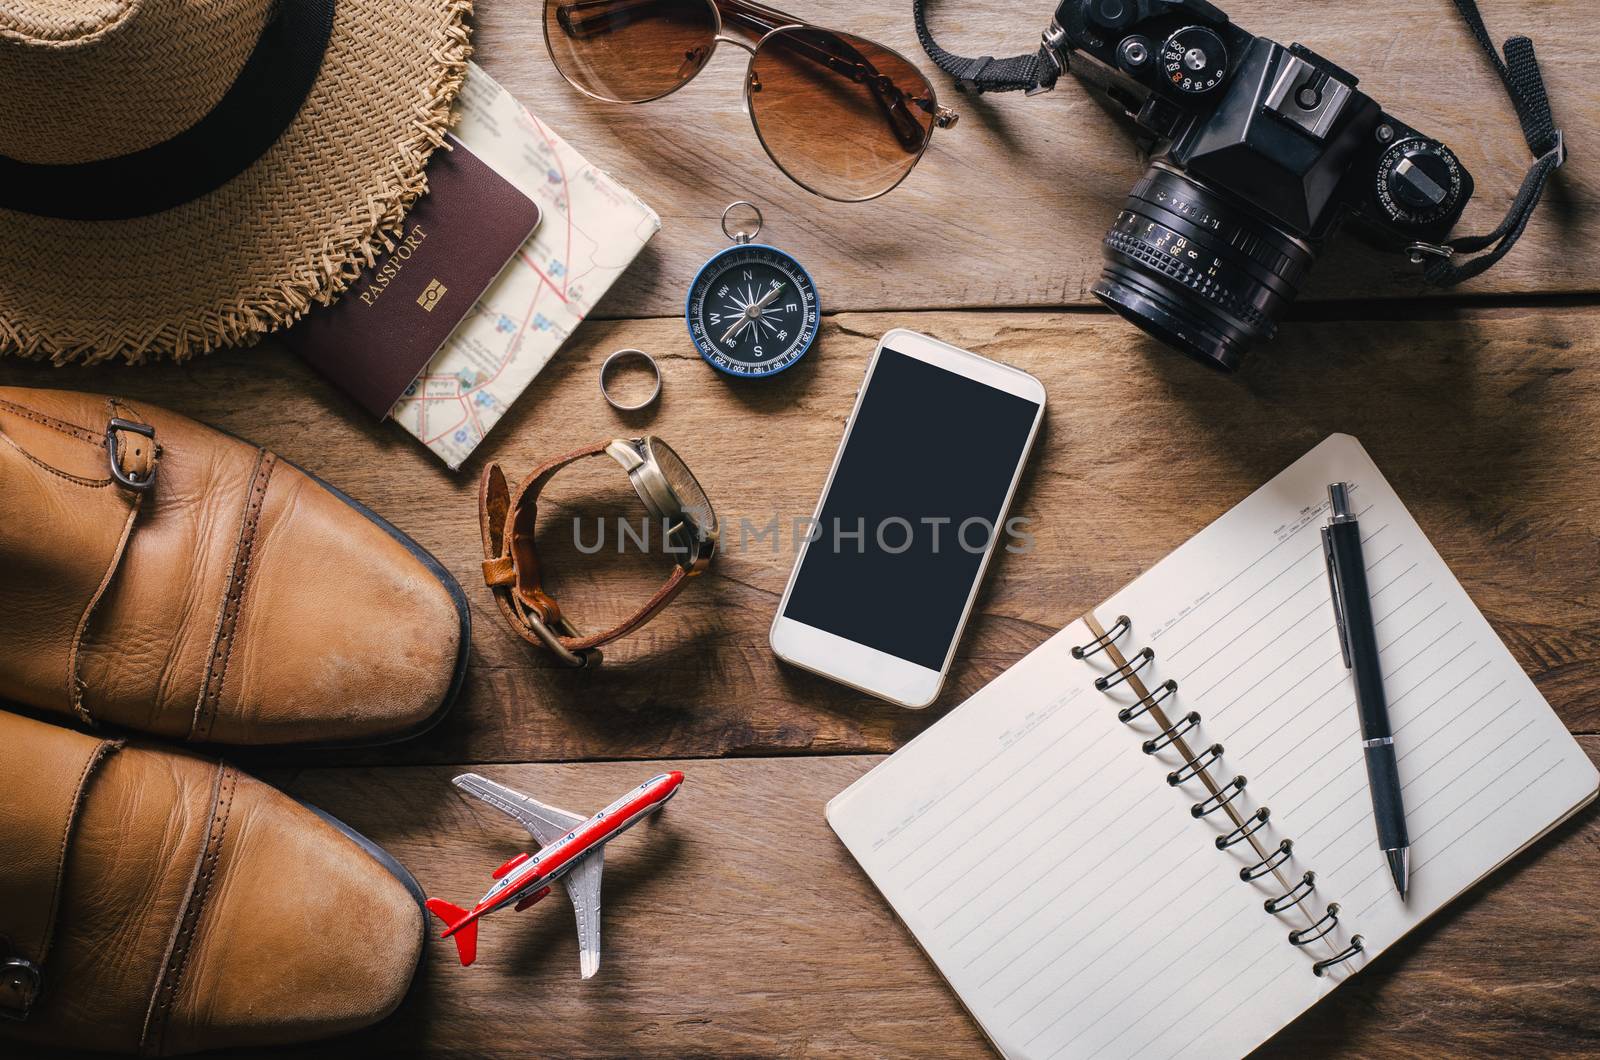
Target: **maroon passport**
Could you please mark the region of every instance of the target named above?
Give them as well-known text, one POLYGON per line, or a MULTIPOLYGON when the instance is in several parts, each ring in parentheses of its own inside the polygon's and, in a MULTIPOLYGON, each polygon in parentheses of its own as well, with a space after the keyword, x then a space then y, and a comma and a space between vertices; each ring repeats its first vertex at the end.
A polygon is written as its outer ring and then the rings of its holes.
POLYGON ((540 207, 457 140, 449 136, 450 150, 436 151, 427 168, 430 190, 409 212, 393 249, 381 255, 332 306, 317 307, 285 334, 286 343, 374 415, 382 419, 539 224, 540 207))

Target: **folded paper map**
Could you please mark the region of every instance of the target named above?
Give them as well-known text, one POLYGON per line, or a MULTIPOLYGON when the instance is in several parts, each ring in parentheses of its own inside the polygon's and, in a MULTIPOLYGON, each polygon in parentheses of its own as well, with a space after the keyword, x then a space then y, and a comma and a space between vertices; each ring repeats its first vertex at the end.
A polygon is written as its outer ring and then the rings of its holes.
POLYGON ((473 63, 456 105, 460 116, 452 133, 498 173, 539 204, 543 216, 539 226, 388 413, 390 417, 425 444, 453 470, 461 465, 661 226, 656 212, 587 161, 473 63))

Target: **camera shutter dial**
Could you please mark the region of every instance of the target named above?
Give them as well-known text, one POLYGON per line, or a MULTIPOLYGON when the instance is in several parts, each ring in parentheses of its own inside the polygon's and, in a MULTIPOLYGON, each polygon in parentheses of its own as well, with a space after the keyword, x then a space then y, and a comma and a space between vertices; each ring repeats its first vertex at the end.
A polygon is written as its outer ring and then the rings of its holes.
POLYGON ((1404 224, 1425 224, 1445 216, 1456 204, 1461 194, 1461 168, 1453 153, 1441 143, 1414 137, 1395 143, 1385 151, 1378 165, 1377 193, 1381 206, 1392 221, 1404 224))
POLYGON ((1222 40, 1217 34, 1203 27, 1192 26, 1178 30, 1166 39, 1161 50, 1161 72, 1170 85, 1180 92, 1188 94, 1205 94, 1220 85, 1227 71, 1227 52, 1222 40))

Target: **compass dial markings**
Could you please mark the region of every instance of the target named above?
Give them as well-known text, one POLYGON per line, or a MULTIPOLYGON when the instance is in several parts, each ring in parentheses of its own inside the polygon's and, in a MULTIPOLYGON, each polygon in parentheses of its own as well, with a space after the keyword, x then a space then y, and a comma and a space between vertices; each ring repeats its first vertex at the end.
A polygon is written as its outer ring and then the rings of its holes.
POLYGON ((743 245, 728 250, 708 261, 692 287, 686 313, 690 333, 700 354, 717 369, 738 376, 760 376, 777 373, 804 354, 814 338, 818 321, 815 288, 803 268, 783 253, 765 245, 743 245))

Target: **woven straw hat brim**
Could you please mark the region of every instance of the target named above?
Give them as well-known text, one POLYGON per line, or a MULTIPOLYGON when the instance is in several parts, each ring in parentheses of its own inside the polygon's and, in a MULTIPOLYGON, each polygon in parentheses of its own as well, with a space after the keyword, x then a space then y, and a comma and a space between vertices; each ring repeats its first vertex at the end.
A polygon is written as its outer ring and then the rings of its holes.
POLYGON ((223 186, 193 201, 157 214, 117 221, 75 221, 0 210, 0 351, 63 362, 189 356, 227 345, 247 345, 340 293, 388 244, 408 208, 426 190, 425 166, 450 121, 450 106, 464 79, 468 57, 470 0, 338 0, 330 39, 316 82, 291 126, 257 162, 223 186))

